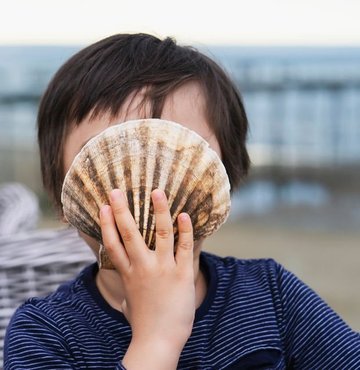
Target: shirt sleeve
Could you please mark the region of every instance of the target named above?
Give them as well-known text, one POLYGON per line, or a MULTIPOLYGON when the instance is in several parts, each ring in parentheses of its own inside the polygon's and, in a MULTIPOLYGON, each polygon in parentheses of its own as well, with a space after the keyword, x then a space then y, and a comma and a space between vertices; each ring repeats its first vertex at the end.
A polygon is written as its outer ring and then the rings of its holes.
MULTIPOLYGON (((58 327, 56 322, 45 312, 30 304, 25 304, 17 310, 11 320, 6 333, 4 345, 4 370, 55 369, 88 369, 88 364, 84 358, 83 362, 78 356, 74 356, 73 350, 69 347, 63 333, 58 327)), ((127 370, 120 361, 112 367, 115 370, 127 370)))
POLYGON ((282 309, 281 327, 288 367, 295 369, 325 369, 329 370, 344 369, 351 370, 360 369, 360 334, 355 332, 312 290, 293 274, 282 267, 278 265, 278 284, 282 309))
POLYGON ((68 349, 66 344, 58 330, 55 323, 48 317, 43 314, 25 306, 21 306, 15 313, 11 320, 6 333, 4 347, 4 370, 41 369, 73 369, 75 368, 71 354, 68 349))

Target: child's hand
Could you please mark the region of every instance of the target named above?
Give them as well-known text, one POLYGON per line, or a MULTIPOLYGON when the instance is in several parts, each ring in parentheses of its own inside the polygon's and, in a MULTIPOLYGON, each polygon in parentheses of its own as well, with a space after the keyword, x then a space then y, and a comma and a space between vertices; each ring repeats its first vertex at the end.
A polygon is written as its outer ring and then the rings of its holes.
POLYGON ((165 193, 160 190, 153 190, 152 198, 156 220, 156 251, 149 250, 146 245, 127 206, 127 202, 122 192, 115 189, 110 195, 111 205, 102 207, 100 214, 103 241, 110 258, 122 278, 125 300, 122 305, 123 312, 131 324, 132 332, 132 340, 123 362, 129 369, 142 368, 152 369, 152 364, 158 369, 175 369, 182 349, 191 334, 195 311, 195 291, 193 261, 193 237, 191 220, 187 214, 181 214, 178 218, 179 239, 176 254, 174 258, 174 242, 173 227, 165 193), (124 244, 120 242, 119 234, 120 233, 124 244))

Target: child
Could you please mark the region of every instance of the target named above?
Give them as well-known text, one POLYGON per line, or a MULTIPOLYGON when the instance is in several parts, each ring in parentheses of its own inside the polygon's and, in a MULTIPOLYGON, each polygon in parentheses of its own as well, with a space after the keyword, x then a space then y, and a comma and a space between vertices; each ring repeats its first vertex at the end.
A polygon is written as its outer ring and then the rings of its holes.
MULTIPOLYGON (((273 260, 240 260, 233 258, 222 258, 201 251, 202 241, 194 245, 190 218, 184 213, 178 217, 179 237, 175 257, 173 231, 165 194, 155 189, 152 196, 156 218, 156 251, 148 250, 128 209, 124 194, 115 188, 110 195, 110 205, 103 206, 100 211, 101 226, 104 246, 117 270, 99 270, 96 263, 83 270, 75 280, 62 285, 56 292, 45 298, 35 298, 28 301, 17 310, 8 328, 5 346, 5 369, 249 369, 360 369, 360 338, 311 289, 273 260)), ((243 105, 235 87, 218 65, 195 49, 176 45, 172 39, 163 40, 144 34, 112 36, 86 48, 71 58, 55 75, 41 101, 38 118, 38 134, 44 185, 59 208, 62 181, 74 158, 86 141, 111 125, 137 118, 154 117, 175 121, 195 131, 207 140, 224 162, 233 190, 248 172, 249 160, 245 145, 248 125, 243 105)), ((92 238, 82 235, 94 252, 98 252, 99 246, 92 238)))

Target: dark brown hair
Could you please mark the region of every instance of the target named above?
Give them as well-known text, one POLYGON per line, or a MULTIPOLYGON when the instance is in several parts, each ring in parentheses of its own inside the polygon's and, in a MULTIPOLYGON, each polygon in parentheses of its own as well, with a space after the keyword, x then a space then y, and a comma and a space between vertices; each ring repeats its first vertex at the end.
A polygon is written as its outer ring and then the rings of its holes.
POLYGON ((64 177, 63 161, 64 153, 64 143, 72 125, 79 125, 91 112, 94 116, 108 111, 115 117, 119 112, 126 98, 146 87, 146 100, 150 102, 152 118, 160 118, 165 98, 184 82, 197 81, 203 90, 206 104, 205 111, 210 127, 219 142, 223 162, 228 174, 232 188, 237 187, 248 171, 250 163, 245 144, 248 127, 248 122, 239 92, 226 74, 213 60, 191 47, 179 46, 171 37, 161 40, 148 34, 119 34, 107 38, 85 48, 69 59, 58 71, 48 86, 41 100, 38 115, 38 135, 43 183, 45 188, 61 210, 61 189, 64 177))

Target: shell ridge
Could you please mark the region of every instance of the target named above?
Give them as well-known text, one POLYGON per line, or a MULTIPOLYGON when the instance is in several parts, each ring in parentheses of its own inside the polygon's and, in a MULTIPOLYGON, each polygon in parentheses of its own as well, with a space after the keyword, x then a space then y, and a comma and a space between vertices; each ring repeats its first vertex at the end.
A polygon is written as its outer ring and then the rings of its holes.
MULTIPOLYGON (((150 245, 150 235, 148 227, 146 220, 148 220, 150 216, 150 202, 146 202, 144 205, 143 219, 142 224, 142 234, 145 241, 148 246, 150 245), (146 227, 144 226, 146 222, 146 227)), ((154 176, 153 168, 154 168, 156 160, 156 156, 151 153, 147 156, 147 160, 145 168, 145 177, 149 184, 153 184, 154 176)), ((145 199, 151 199, 151 193, 153 189, 149 186, 145 186, 145 199)), ((151 130, 148 126, 147 134, 151 137, 151 130)))
MULTIPOLYGON (((117 162, 113 161, 115 162, 109 162, 108 166, 110 186, 110 189, 114 189, 118 187, 117 180, 116 182, 117 176, 116 177, 115 163, 117 162)), ((104 157, 107 158, 111 158, 112 154, 111 154, 114 150, 112 146, 110 146, 111 142, 110 144, 109 140, 104 140, 104 157)), ((104 178, 106 178, 105 175, 104 178)))
POLYGON ((173 179, 170 192, 172 195, 170 202, 170 212, 172 216, 172 220, 175 230, 177 230, 177 225, 176 221, 177 217, 183 209, 184 204, 189 192, 188 184, 193 182, 192 179, 192 165, 195 159, 194 156, 194 147, 192 147, 187 144, 191 139, 189 141, 189 134, 187 131, 183 131, 178 137, 177 142, 181 149, 181 144, 185 146, 181 150, 177 152, 176 160, 174 162, 173 166, 176 170, 175 169, 172 179, 173 179), (189 176, 192 180, 188 181, 189 176))
POLYGON ((130 148, 129 152, 132 153, 130 161, 131 161, 131 166, 129 166, 131 170, 131 181, 132 185, 131 187, 133 195, 133 216, 135 220, 137 226, 139 227, 140 219, 140 172, 142 157, 140 149, 140 145, 139 134, 138 129, 134 131, 134 135, 128 135, 126 139, 128 144, 130 148))
POLYGON ((187 142, 191 140, 191 136, 189 140, 189 131, 181 131, 177 138, 176 143, 176 147, 181 149, 176 151, 174 154, 176 161, 173 162, 173 175, 171 178, 172 182, 166 184, 166 188, 170 187, 169 192, 171 194, 171 198, 169 200, 170 208, 170 212, 172 216, 172 220, 173 224, 176 223, 177 216, 180 214, 182 207, 179 208, 177 205, 181 202, 181 198, 184 198, 183 193, 186 188, 182 187, 184 179, 187 173, 192 161, 193 155, 193 150, 189 149, 187 142))
POLYGON ((109 200, 107 199, 108 189, 106 189, 106 185, 103 181, 102 170, 98 165, 102 162, 98 159, 102 157, 96 157, 94 160, 90 154, 88 154, 86 161, 88 169, 88 174, 91 181, 89 182, 92 186, 92 190, 97 196, 93 198, 95 199, 99 209, 105 203, 109 200))
MULTIPOLYGON (((98 209, 98 200, 99 196, 97 190, 94 186, 92 180, 87 171, 76 171, 76 169, 72 168, 72 172, 73 178, 78 178, 78 180, 82 182, 82 191, 77 196, 81 199, 75 198, 77 202, 72 198, 73 189, 70 187, 67 193, 68 197, 72 200, 70 204, 72 208, 72 212, 64 213, 65 216, 70 223, 76 222, 76 218, 74 208, 77 209, 74 205, 82 205, 86 208, 93 210, 89 215, 96 220, 94 221, 98 223, 98 212, 95 211, 98 209), (70 221, 75 220, 72 222, 70 221)), ((85 151, 86 157, 85 164, 88 165, 88 155, 85 151)))
MULTIPOLYGON (((168 148, 163 141, 158 141, 155 148, 156 152, 155 153, 155 158, 157 158, 156 164, 153 176, 158 179, 157 184, 152 188, 158 188, 166 191, 166 186, 167 180, 169 176, 170 169, 173 157, 173 153, 168 148)), ((156 222, 154 214, 151 214, 151 225, 149 231, 149 245, 154 246, 156 241, 155 238, 155 226, 156 222)))

